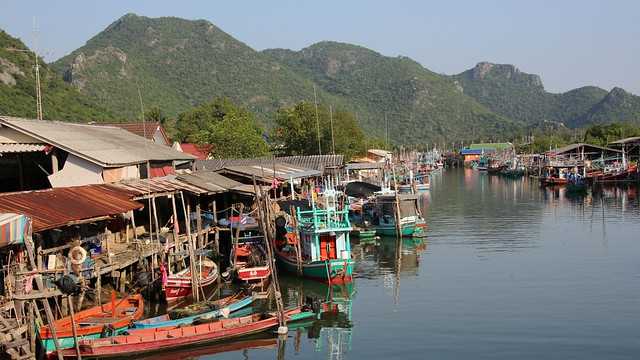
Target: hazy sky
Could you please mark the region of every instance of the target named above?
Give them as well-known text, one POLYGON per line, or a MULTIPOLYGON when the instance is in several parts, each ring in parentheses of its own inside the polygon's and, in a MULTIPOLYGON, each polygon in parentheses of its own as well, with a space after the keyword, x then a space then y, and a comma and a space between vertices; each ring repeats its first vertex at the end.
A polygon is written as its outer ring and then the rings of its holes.
POLYGON ((640 1, 608 0, 501 1, 481 0, 397 1, 333 0, 314 1, 290 0, 223 1, 105 0, 100 1, 82 0, 56 1, 0 0, 0 28, 21 39, 31 46, 34 40, 33 19, 35 15, 39 29, 38 41, 40 50, 48 60, 54 60, 81 46, 89 39, 125 13, 131 12, 149 17, 168 16, 209 20, 231 35, 258 50, 275 47, 299 49, 321 40, 332 40, 362 45, 389 56, 403 55, 413 58, 432 71, 449 74, 459 73, 482 61, 514 64, 524 72, 540 74, 548 91, 559 92, 586 85, 596 85, 608 90, 617 85, 640 95, 640 1))

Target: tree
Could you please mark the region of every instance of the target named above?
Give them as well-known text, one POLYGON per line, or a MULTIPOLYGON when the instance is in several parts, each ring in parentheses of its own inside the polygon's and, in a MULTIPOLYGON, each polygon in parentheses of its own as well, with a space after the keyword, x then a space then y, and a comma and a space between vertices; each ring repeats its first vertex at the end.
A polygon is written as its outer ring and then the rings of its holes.
POLYGON ((201 105, 179 115, 176 124, 176 137, 183 141, 213 145, 212 150, 215 157, 227 158, 232 157, 256 157, 268 154, 269 148, 263 137, 263 130, 256 122, 253 114, 245 109, 234 104, 226 98, 217 98, 212 101, 201 105))
POLYGON ((320 146, 322 154, 332 154, 335 144, 335 154, 343 154, 347 160, 366 151, 366 138, 363 132, 352 113, 341 110, 330 112, 328 106, 318 106, 318 114, 316 119, 315 105, 307 102, 301 102, 291 107, 281 109, 276 113, 275 126, 272 136, 281 155, 314 155, 319 153, 318 142, 320 136, 320 146))
POLYGON ((144 115, 145 121, 150 122, 158 122, 162 125, 164 125, 167 119, 162 110, 158 107, 154 106, 144 112, 144 115))

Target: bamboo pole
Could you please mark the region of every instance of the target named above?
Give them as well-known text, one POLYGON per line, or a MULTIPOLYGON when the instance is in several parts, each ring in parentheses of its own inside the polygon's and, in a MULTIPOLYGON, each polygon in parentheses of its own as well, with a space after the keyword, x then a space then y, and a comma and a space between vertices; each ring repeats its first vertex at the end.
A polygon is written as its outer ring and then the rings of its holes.
POLYGON ((82 358, 78 342, 77 327, 75 319, 75 313, 73 304, 71 298, 71 296, 67 295, 67 300, 70 312, 71 318, 72 332, 74 339, 74 346, 76 351, 77 359, 81 360, 82 358))

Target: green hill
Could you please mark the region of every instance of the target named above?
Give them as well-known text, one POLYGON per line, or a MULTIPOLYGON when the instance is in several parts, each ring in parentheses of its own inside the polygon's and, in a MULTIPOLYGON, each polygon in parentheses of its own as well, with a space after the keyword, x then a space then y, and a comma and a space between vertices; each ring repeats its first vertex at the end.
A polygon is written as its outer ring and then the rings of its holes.
POLYGON ((636 124, 640 124, 640 96, 633 95, 620 88, 616 87, 609 92, 603 99, 594 105, 585 113, 574 120, 574 126, 580 126, 598 124, 602 124, 614 122, 624 122, 636 124))
POLYGON ((388 120, 390 138, 402 143, 441 142, 454 140, 489 139, 509 138, 514 131, 519 128, 519 124, 488 110, 473 99, 461 93, 451 79, 427 70, 418 63, 406 57, 387 57, 366 48, 354 45, 334 42, 320 42, 297 52, 283 49, 272 49, 263 51, 275 60, 288 66, 302 76, 310 78, 324 90, 331 94, 346 100, 358 114, 362 124, 380 136, 385 134, 385 114, 388 120))
MULTIPOLYGON (((32 118, 36 118, 36 86, 34 66, 35 65, 33 53, 19 40, 0 30, 0 114, 32 118)), ((41 89, 43 101, 43 111, 45 119, 84 121, 92 120, 97 121, 114 119, 111 114, 80 93, 77 89, 64 82, 59 75, 39 58, 40 67, 41 89)))
POLYGON ((638 97, 628 93, 621 89, 614 89, 608 95, 606 90, 592 86, 581 87, 564 93, 556 94, 545 91, 539 75, 525 74, 512 65, 481 62, 473 68, 452 77, 459 85, 464 93, 472 97, 495 112, 515 120, 524 122, 530 126, 536 126, 547 123, 562 123, 570 127, 580 127, 594 123, 605 123, 624 120, 631 118, 640 119, 638 107, 638 97))
POLYGON ((53 66, 70 82, 93 99, 104 103, 118 115, 127 117, 138 116, 140 107, 138 92, 140 88, 145 108, 156 106, 171 116, 217 97, 227 97, 257 113, 263 120, 273 118, 276 109, 284 105, 290 105, 300 100, 313 98, 313 83, 298 75, 232 37, 207 21, 201 20, 193 21, 170 17, 151 18, 127 14, 110 25, 80 48, 55 62, 53 66))

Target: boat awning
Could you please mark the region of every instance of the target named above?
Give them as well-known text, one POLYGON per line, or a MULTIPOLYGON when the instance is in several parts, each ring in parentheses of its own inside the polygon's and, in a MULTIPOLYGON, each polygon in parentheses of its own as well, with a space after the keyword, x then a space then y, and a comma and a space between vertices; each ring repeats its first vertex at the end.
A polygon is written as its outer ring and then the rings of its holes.
POLYGON ((30 220, 28 217, 21 214, 11 213, 0 213, 0 248, 16 244, 23 244, 26 238, 30 235, 31 229, 30 220))

